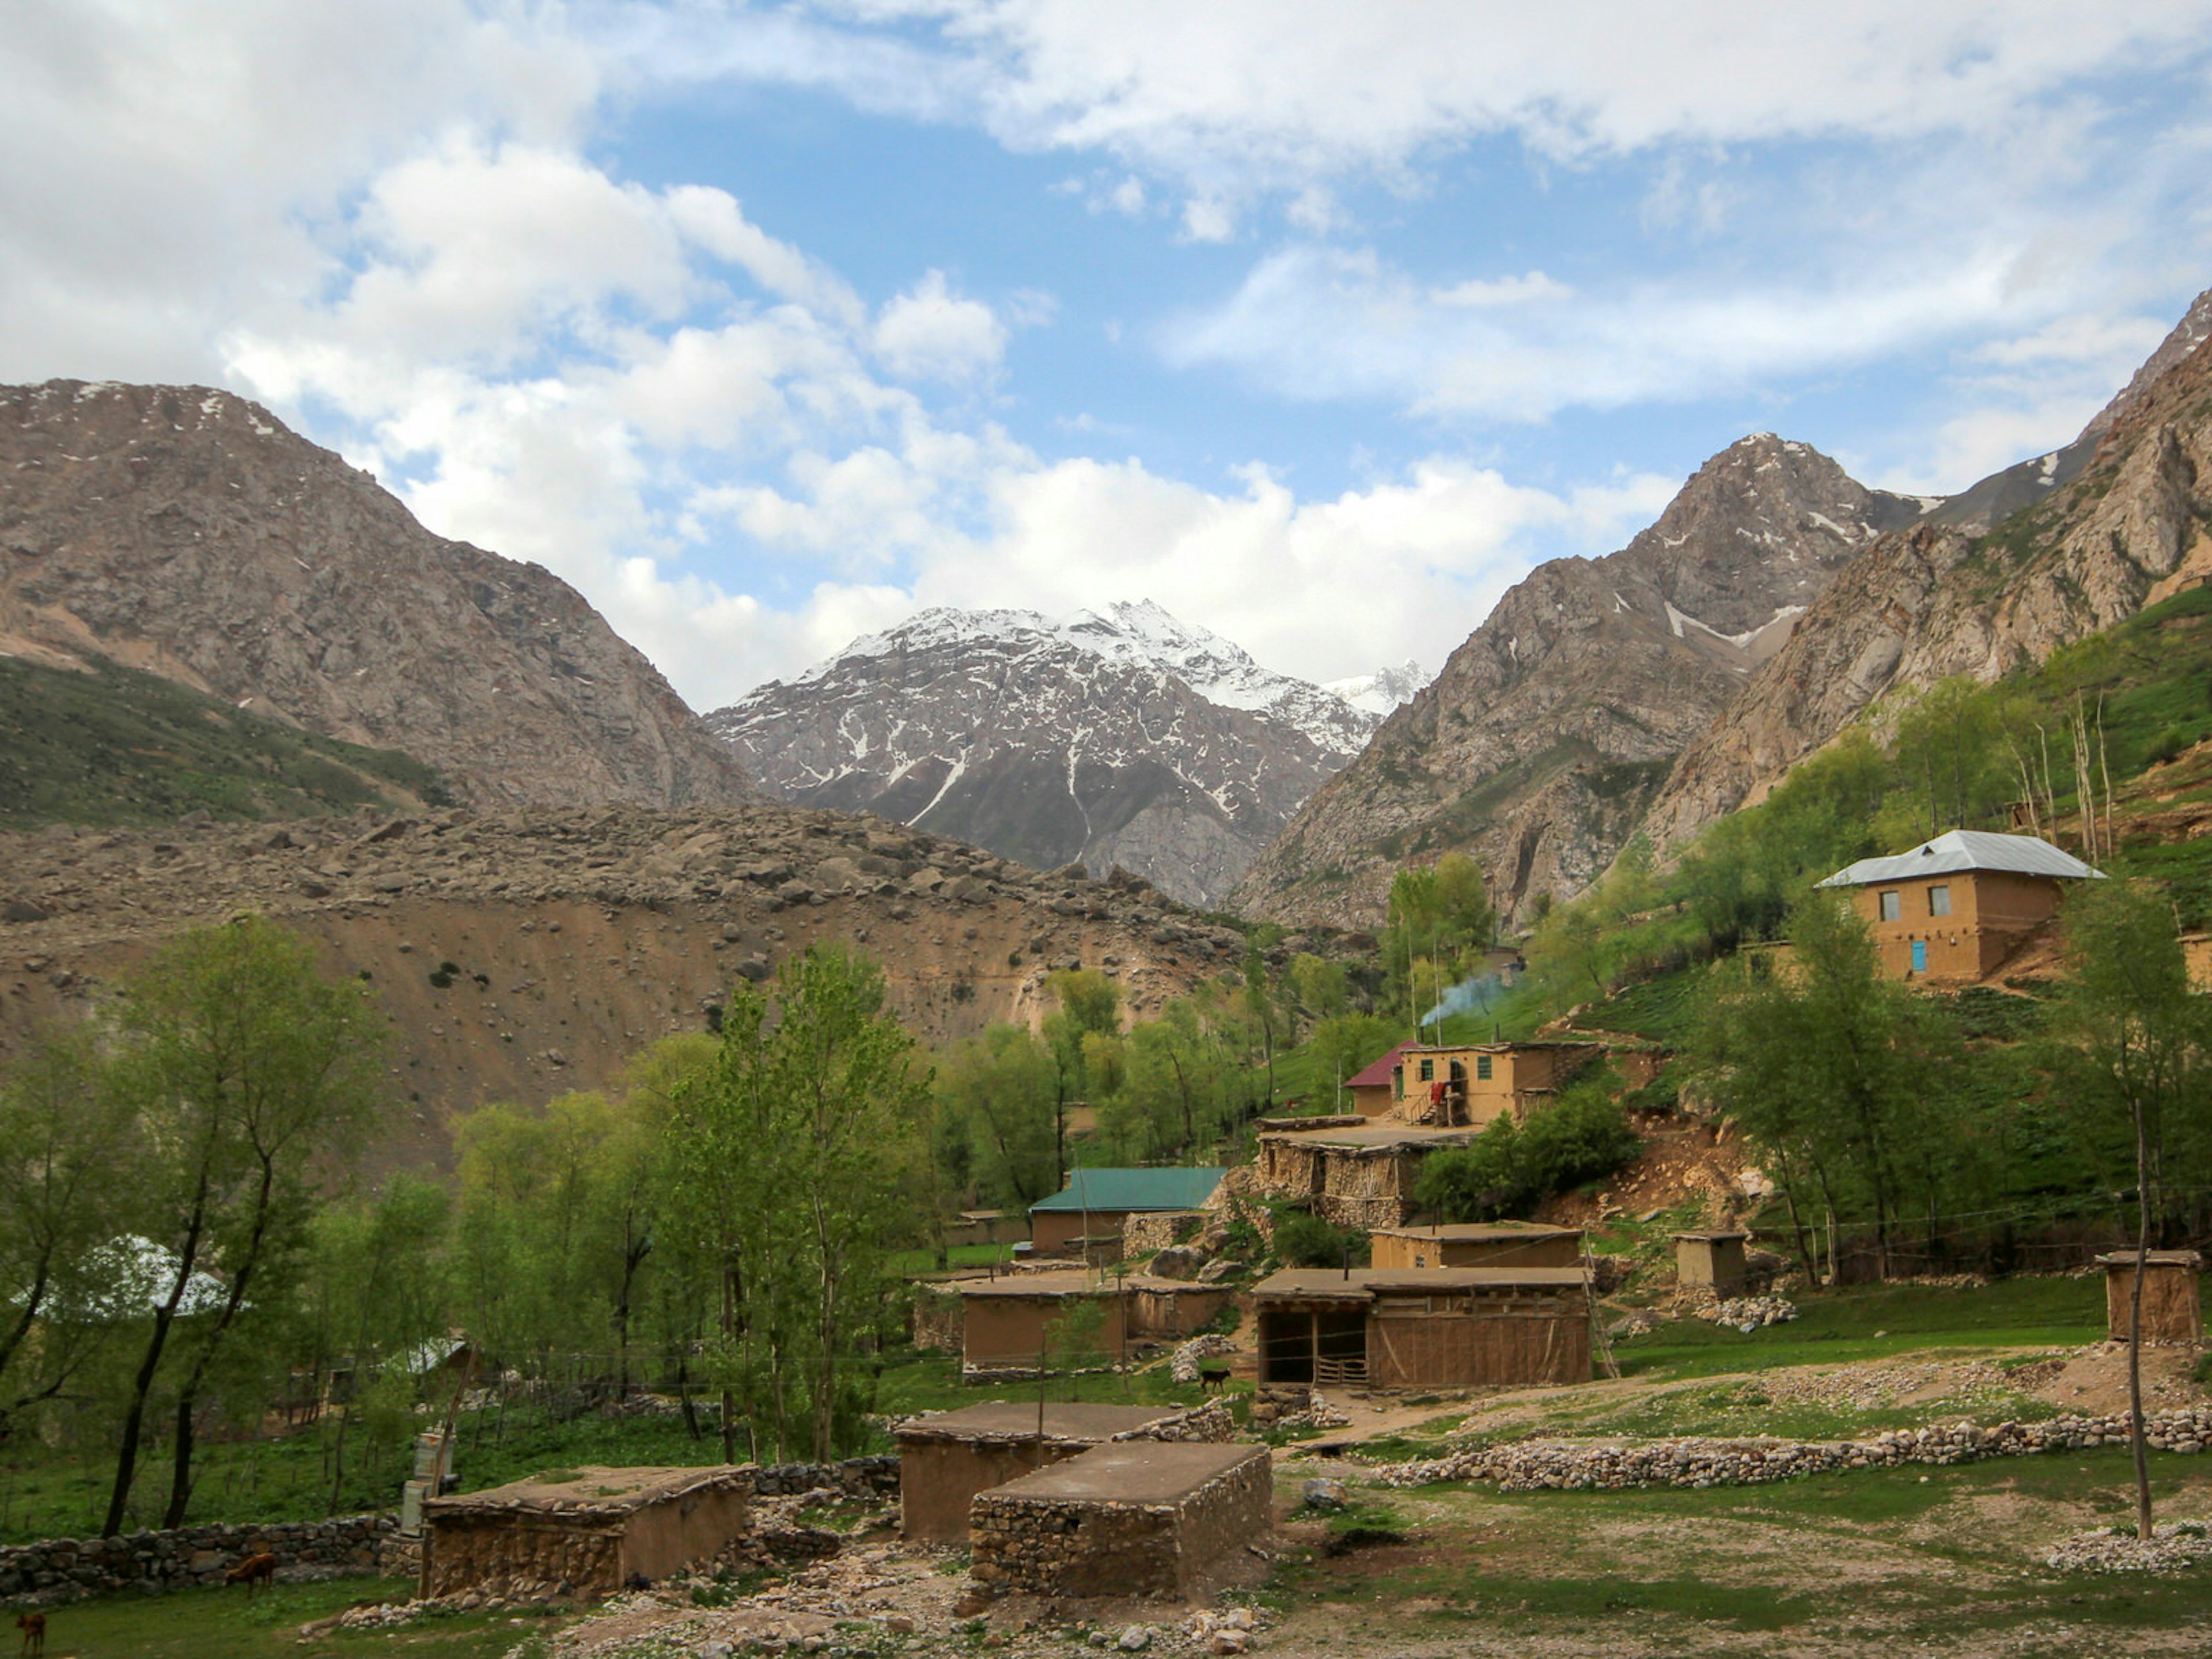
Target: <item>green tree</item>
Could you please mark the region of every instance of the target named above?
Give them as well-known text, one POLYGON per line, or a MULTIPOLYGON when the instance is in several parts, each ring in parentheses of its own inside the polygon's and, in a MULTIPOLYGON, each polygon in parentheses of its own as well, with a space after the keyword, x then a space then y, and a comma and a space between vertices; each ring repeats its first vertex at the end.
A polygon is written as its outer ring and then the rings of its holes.
POLYGON ((1004 1024, 989 1026, 981 1035, 957 1043, 942 1056, 936 1073, 937 1096, 947 1123, 957 1127, 964 1157, 974 1169, 975 1186, 995 1204, 1024 1210, 1060 1188, 1057 1073, 1053 1056, 1032 1034, 1022 1027, 1004 1024))
MULTIPOLYGON (((723 1339, 731 1393, 745 1390, 750 1418, 769 1417, 779 1446, 802 1445, 825 1459, 860 1432, 860 1418, 848 1384, 863 1340, 875 1340, 888 1305, 887 1252, 925 1236, 928 1219, 914 1210, 915 1165, 925 1154, 929 1078, 917 1069, 911 1039, 884 1011, 884 982, 879 968, 839 948, 817 945, 781 965, 775 982, 774 1004, 750 984, 732 989, 714 1066, 676 1089, 668 1127, 676 1223, 695 1235, 700 1259, 719 1263, 724 1305, 723 1339)), ((732 1428, 726 1393, 726 1455, 732 1428)))
POLYGON ((1318 1020, 1309 1036, 1306 1050, 1316 1086, 1330 1089, 1332 1102, 1340 1084, 1388 1052, 1403 1036, 1402 1029, 1380 1015, 1347 1012, 1318 1020))
POLYGON ((2055 1067, 2092 1144, 2119 1142, 2131 1153, 2137 1209, 2137 1262, 2129 1340, 2130 1415, 2138 1496, 2138 1537, 2152 1538, 2153 1519, 2142 1401, 2140 1356, 2143 1261, 2163 1208, 2160 1190, 2167 1158, 2177 1157, 2200 1172, 2212 1107, 2212 1012, 2191 988, 2169 902, 2149 890, 2112 880, 2086 884, 2068 902, 2064 921, 2067 976, 2052 1021, 2055 1067))
POLYGON ((1498 924, 1479 866, 1464 853, 1452 851, 1432 865, 1402 867, 1393 878, 1380 945, 1393 1005, 1413 1006, 1411 1018, 1442 998, 1443 991, 1474 971, 1479 953, 1490 946, 1498 924))
POLYGON ((381 1034, 362 982, 322 981, 305 942, 256 916, 180 937, 128 983, 121 1016, 124 1085, 133 1092, 157 1152, 144 1212, 149 1231, 173 1261, 130 1384, 104 1536, 120 1532, 134 1480, 149 1404, 189 1290, 216 1263, 226 1276, 220 1307, 193 1320, 175 1390, 173 1480, 166 1523, 181 1526, 188 1502, 199 1394, 218 1353, 262 1301, 275 1303, 301 1251, 320 1184, 342 1174, 343 1159, 381 1102, 381 1034))
POLYGON ((1121 988, 1114 980, 1093 969, 1059 969, 1048 975, 1047 988, 1057 1006, 1041 1021, 1041 1034, 1054 1067, 1054 1157, 1058 1170, 1054 1189, 1068 1167, 1066 1143, 1066 1117, 1069 1105, 1092 1100, 1094 1085, 1088 1062, 1087 1037, 1117 1037, 1121 1030, 1121 988))

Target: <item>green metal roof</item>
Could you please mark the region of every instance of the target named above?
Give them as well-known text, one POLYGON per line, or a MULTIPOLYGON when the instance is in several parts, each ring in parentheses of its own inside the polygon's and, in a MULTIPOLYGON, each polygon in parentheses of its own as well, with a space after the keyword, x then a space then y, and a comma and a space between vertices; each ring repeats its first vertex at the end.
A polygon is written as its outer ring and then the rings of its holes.
POLYGON ((1219 1168, 1087 1169, 1073 1170, 1066 1189, 1032 1206, 1032 1212, 1117 1212, 1195 1209, 1203 1206, 1227 1171, 1219 1168))

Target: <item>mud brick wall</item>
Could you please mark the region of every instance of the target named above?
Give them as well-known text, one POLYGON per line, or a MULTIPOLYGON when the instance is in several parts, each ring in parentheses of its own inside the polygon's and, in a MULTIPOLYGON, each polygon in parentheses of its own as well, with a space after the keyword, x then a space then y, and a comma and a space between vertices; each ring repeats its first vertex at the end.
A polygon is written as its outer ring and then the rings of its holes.
POLYGON ((1213 1563, 1268 1533, 1272 1515, 1272 1462, 1264 1455, 1250 1458, 1170 1504, 1125 1503, 1104 1498, 1029 1498, 990 1491, 977 1495, 971 1510, 971 1574, 994 1587, 1056 1596, 1136 1596, 1174 1599, 1189 1595, 1213 1563))
POLYGON ((0 1600, 53 1602, 130 1588, 149 1593, 222 1583, 226 1571, 255 1554, 276 1555, 280 1571, 302 1566, 372 1573, 377 1568, 379 1546, 397 1527, 391 1516, 369 1515, 312 1522, 198 1527, 129 1534, 109 1539, 58 1540, 0 1548, 0 1600))

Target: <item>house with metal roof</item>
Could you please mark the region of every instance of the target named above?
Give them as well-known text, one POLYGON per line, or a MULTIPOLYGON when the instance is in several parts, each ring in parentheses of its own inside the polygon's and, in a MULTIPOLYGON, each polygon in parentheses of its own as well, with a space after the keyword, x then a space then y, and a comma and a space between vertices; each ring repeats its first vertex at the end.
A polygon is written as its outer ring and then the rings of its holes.
POLYGON ((1079 1168, 1071 1171, 1066 1188, 1031 1206, 1031 1238, 1036 1251, 1054 1253, 1078 1248, 1079 1240, 1114 1238, 1116 1255, 1125 1219, 1132 1213, 1194 1211, 1205 1207, 1227 1172, 1221 1167, 1202 1168, 1079 1168))
POLYGON ((2052 922, 2071 884, 2104 878, 2101 872, 2040 838, 1963 830, 1948 832, 1902 854, 1861 860, 1818 884, 1823 888, 1849 890, 1855 907, 1870 924, 1885 971, 1894 976, 1939 983, 1968 983, 1985 978, 2052 922))
POLYGON ((1345 1080, 1344 1085, 1352 1110, 1362 1118, 1371 1119, 1389 1115, 1393 1108, 1397 1063, 1406 1051, 1416 1046, 1411 1040, 1397 1044, 1388 1052, 1345 1080))

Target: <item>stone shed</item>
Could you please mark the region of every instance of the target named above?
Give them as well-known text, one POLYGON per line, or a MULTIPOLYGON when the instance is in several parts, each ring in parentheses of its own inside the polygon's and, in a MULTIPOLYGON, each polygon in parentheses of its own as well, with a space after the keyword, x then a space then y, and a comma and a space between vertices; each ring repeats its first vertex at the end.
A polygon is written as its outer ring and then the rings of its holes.
POLYGON ((566 1473, 571 1479, 536 1478, 474 1493, 425 1501, 419 1594, 428 1599, 475 1589, 503 1595, 568 1594, 582 1599, 614 1594, 635 1577, 656 1582, 693 1563, 712 1559, 741 1535, 747 1524, 753 1472, 748 1468, 714 1466, 703 1468, 586 1468, 566 1473))
POLYGON ((1580 1267, 1431 1268, 1279 1271, 1255 1286, 1261 1384, 1431 1388, 1537 1385, 1588 1382, 1591 1376, 1590 1308, 1587 1281, 1580 1267))
POLYGON ((1412 1193, 1421 1161, 1439 1150, 1472 1145, 1480 1132, 1473 1128, 1431 1128, 1405 1125, 1390 1120, 1325 1119, 1315 1122, 1263 1118, 1258 1139, 1257 1182, 1264 1192, 1300 1205, 1334 1224, 1370 1231, 1403 1226, 1416 1212, 1412 1193))
POLYGON ((1739 1230, 1711 1230, 1679 1232, 1671 1235, 1675 1249, 1678 1288, 1684 1291, 1710 1291, 1723 1298, 1742 1294, 1748 1277, 1746 1248, 1749 1235, 1739 1230))
POLYGON ((1376 1267, 1580 1267, 1583 1237, 1580 1230, 1510 1220, 1491 1223, 1439 1224, 1376 1230, 1370 1237, 1370 1265, 1376 1267))
POLYGON ((1119 1438, 1225 1439, 1234 1425, 1219 1408, 1047 1402, 1041 1415, 1036 1401, 983 1404, 904 1420, 893 1430, 899 1449, 902 1534, 907 1538, 951 1543, 968 1541, 972 1501, 978 1493, 1119 1438))
POLYGON ((1267 1535, 1272 1522, 1273 1465, 1267 1448, 1259 1445, 1135 1441, 1108 1443, 977 1495, 971 1510, 971 1572, 995 1587, 1055 1596, 1134 1596, 1187 1599, 1240 1550, 1267 1535))
MULTIPOLYGON (((2203 1257, 2195 1250, 2155 1251, 2148 1252, 2142 1303, 2142 1339, 2148 1342, 2197 1346, 2202 1338, 2200 1281, 2203 1257)), ((2130 1249, 2096 1258, 2106 1274, 2108 1340, 2124 1341, 2129 1337, 2138 1255, 2130 1249)))

